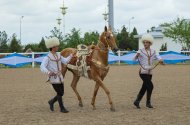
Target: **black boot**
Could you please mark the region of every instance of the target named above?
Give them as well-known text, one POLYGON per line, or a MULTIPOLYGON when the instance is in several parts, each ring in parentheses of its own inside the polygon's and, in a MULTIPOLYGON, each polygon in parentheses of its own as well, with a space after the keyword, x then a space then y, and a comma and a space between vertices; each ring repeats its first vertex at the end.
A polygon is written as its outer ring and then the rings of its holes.
POLYGON ((54 97, 54 98, 48 101, 49 107, 50 105, 50 110, 53 111, 54 111, 54 104, 57 100, 57 96, 54 97))
POLYGON ((150 108, 154 108, 153 107, 151 104, 151 93, 147 93, 147 96, 146 107, 150 108))
POLYGON ((139 105, 141 100, 143 96, 139 94, 138 94, 137 98, 134 102, 134 105, 139 109, 140 109, 140 105, 139 105))
POLYGON ((64 113, 68 113, 69 111, 65 108, 63 104, 62 97, 61 96, 57 96, 60 108, 60 112, 64 113))
POLYGON ((146 103, 146 107, 151 108, 153 108, 153 106, 152 106, 150 101, 147 101, 146 103))

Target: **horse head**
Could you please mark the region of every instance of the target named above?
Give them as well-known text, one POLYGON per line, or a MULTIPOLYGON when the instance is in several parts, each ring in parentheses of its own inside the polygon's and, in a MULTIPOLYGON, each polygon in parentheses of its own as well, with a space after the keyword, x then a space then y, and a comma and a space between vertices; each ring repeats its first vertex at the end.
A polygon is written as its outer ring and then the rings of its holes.
POLYGON ((100 38, 101 43, 103 43, 103 45, 107 48, 112 48, 110 49, 114 52, 117 52, 118 50, 118 48, 116 42, 115 37, 113 33, 111 28, 108 29, 106 25, 104 31, 101 35, 100 38))

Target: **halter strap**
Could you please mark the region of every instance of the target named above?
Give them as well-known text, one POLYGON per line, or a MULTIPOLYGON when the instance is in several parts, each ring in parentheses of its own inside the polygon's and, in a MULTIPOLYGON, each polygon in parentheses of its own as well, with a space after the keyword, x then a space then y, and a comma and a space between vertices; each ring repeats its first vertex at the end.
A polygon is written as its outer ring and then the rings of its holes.
POLYGON ((106 51, 107 52, 109 50, 107 46, 106 48, 105 46, 100 40, 97 45, 97 48, 98 46, 99 50, 106 51), (102 48, 103 45, 104 48, 102 48))

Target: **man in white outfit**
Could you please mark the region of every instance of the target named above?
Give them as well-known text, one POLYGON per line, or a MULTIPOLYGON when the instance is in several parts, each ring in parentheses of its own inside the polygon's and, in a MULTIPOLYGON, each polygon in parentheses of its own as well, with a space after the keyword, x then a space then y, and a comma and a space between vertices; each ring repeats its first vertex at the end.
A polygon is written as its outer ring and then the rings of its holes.
POLYGON ((48 75, 48 80, 52 85, 54 89, 57 94, 55 97, 48 101, 50 108, 51 111, 54 111, 54 104, 57 100, 58 102, 60 107, 60 111, 63 113, 68 113, 68 111, 64 106, 62 99, 62 97, 64 94, 64 81, 61 71, 62 73, 62 67, 61 63, 68 64, 71 59, 73 55, 72 54, 66 58, 62 57, 59 53, 57 53, 60 43, 58 38, 55 37, 48 39, 45 42, 47 48, 51 50, 50 51, 46 57, 45 56, 41 64, 40 68, 42 72, 48 75))
POLYGON ((135 61, 137 58, 141 67, 139 73, 140 77, 143 81, 143 84, 140 90, 136 100, 135 99, 134 105, 138 108, 140 108, 139 104, 145 93, 146 91, 147 93, 147 97, 146 106, 149 108, 153 108, 153 106, 151 104, 151 97, 153 89, 152 77, 153 63, 153 62, 155 59, 159 61, 160 64, 164 64, 164 63, 160 56, 156 53, 157 52, 149 47, 153 44, 154 39, 151 34, 147 34, 143 35, 141 40, 144 46, 144 48, 139 50, 138 51, 134 59, 135 61))

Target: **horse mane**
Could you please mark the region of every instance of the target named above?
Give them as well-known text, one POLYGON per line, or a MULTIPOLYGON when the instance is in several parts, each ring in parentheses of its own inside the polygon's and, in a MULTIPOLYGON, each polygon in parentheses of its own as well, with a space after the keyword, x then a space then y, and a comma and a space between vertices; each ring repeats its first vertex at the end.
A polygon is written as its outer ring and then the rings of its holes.
POLYGON ((96 45, 91 45, 89 46, 88 47, 88 48, 93 50, 94 48, 95 50, 96 45))

